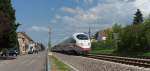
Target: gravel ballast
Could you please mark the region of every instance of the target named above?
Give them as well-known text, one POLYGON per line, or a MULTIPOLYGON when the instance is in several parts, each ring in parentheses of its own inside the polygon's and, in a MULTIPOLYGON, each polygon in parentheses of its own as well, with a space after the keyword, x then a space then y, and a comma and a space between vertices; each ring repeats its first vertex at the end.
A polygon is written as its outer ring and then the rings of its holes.
POLYGON ((73 69, 75 70, 73 71, 150 71, 150 69, 148 68, 139 67, 135 66, 127 65, 119 63, 118 63, 107 61, 95 59, 83 57, 81 56, 68 55, 57 53, 53 53, 54 56, 59 59, 73 69))

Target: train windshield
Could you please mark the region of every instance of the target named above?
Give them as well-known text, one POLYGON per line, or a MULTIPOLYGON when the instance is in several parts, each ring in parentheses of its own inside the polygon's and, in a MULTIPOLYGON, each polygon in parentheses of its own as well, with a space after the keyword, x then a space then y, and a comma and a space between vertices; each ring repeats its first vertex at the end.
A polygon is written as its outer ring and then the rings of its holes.
POLYGON ((77 38, 81 40, 88 40, 88 36, 83 34, 79 34, 78 36, 77 34, 77 38))

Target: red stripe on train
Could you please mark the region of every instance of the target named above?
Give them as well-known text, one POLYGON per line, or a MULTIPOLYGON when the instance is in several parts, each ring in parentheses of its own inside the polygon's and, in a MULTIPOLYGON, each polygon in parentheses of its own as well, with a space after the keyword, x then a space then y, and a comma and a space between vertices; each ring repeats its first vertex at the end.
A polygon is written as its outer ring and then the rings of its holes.
POLYGON ((90 51, 92 49, 90 48, 82 48, 83 51, 90 51))

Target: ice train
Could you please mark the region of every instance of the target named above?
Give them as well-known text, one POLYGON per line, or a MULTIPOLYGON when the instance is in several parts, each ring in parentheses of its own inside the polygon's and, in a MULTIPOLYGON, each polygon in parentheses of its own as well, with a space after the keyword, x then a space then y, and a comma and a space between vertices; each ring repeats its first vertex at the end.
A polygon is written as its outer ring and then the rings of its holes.
POLYGON ((59 45, 54 46, 51 50, 55 52, 69 53, 80 54, 87 54, 91 49, 91 43, 90 39, 87 34, 83 33, 74 33, 72 36, 58 44, 59 45))

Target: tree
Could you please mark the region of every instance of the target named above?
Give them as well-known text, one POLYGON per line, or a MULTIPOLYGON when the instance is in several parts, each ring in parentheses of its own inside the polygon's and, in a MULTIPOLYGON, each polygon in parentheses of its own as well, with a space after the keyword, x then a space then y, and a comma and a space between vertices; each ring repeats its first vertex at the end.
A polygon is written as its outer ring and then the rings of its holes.
POLYGON ((113 33, 120 33, 122 29, 122 25, 116 24, 115 23, 112 27, 113 33))
POLYGON ((134 25, 137 24, 143 23, 143 16, 140 10, 141 9, 137 9, 137 13, 136 11, 133 22, 134 25))
POLYGON ((95 39, 97 40, 99 36, 99 32, 96 32, 96 34, 94 36, 95 39))
POLYGON ((11 0, 0 0, 0 48, 11 48, 19 46, 18 45, 17 35, 16 31, 18 26, 20 25, 18 24, 16 24, 15 10, 13 8, 11 2, 11 0))
POLYGON ((144 21, 144 25, 145 29, 144 27, 145 35, 146 39, 149 46, 148 47, 150 50, 150 14, 149 17, 144 21))
POLYGON ((122 53, 122 51, 126 53, 127 52, 134 53, 138 52, 137 53, 141 52, 145 52, 148 48, 149 50, 148 45, 147 38, 150 38, 145 36, 147 36, 145 29, 146 31, 144 24, 139 24, 137 25, 132 25, 126 26, 123 30, 123 32, 120 37, 121 42, 120 40, 119 45, 118 51, 121 51, 122 53))
POLYGON ((40 47, 41 47, 41 51, 45 50, 47 48, 43 45, 45 44, 39 43, 40 47))

